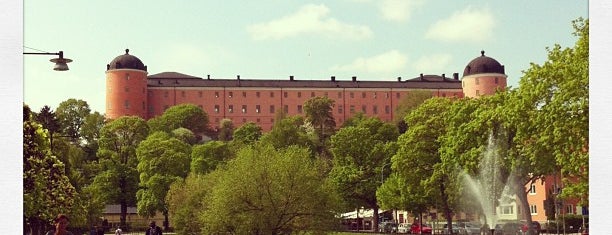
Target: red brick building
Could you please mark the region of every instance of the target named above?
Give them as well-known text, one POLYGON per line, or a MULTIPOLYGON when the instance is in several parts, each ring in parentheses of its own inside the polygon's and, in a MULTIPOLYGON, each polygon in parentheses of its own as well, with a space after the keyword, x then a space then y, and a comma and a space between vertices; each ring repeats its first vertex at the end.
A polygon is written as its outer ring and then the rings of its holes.
POLYGON ((491 58, 484 55, 484 51, 466 66, 461 81, 457 72, 451 76, 441 75, 420 75, 414 78, 404 79, 400 77, 392 81, 363 81, 353 76, 351 80, 338 80, 333 76, 327 79, 313 80, 300 80, 291 76, 281 79, 246 79, 239 76, 229 79, 225 78, 197 77, 175 72, 164 72, 148 76, 147 68, 140 59, 130 54, 126 48, 126 53, 115 58, 107 65, 106 76, 106 117, 113 119, 126 115, 135 115, 147 119, 160 115, 168 108, 174 105, 188 103, 194 104, 202 108, 209 116, 212 127, 217 126, 222 119, 227 118, 232 120, 237 127, 247 122, 253 122, 262 127, 264 131, 271 129, 276 111, 282 110, 289 115, 303 115, 303 103, 312 97, 326 96, 335 101, 333 114, 338 126, 357 112, 361 112, 368 116, 375 116, 384 121, 392 121, 396 107, 407 94, 416 90, 426 90, 439 97, 475 97, 494 93, 498 89, 504 89, 506 85, 506 77, 503 65, 491 58))

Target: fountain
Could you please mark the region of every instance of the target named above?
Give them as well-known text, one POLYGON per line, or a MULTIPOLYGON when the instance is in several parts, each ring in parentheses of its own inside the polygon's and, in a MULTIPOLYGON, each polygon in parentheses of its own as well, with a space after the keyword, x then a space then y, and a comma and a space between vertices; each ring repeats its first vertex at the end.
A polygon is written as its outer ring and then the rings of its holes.
POLYGON ((462 173, 465 186, 473 196, 481 207, 484 218, 484 223, 489 226, 492 235, 494 233, 494 229, 498 222, 498 217, 496 210, 497 202, 505 198, 509 198, 509 187, 503 182, 508 182, 508 180, 503 180, 502 172, 500 168, 501 162, 499 151, 499 147, 496 142, 492 134, 489 137, 487 146, 479 166, 480 170, 476 176, 471 176, 466 173, 462 173))

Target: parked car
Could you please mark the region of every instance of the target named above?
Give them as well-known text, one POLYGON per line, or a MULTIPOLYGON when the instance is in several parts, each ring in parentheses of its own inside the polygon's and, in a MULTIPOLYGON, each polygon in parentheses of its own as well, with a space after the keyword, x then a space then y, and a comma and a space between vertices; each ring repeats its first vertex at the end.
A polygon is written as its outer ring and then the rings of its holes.
POLYGON ((390 222, 383 222, 379 224, 379 232, 384 233, 397 233, 398 229, 398 225, 396 223, 392 222, 388 221, 390 222))
POLYGON ((420 224, 418 223, 414 223, 410 226, 410 230, 411 234, 432 234, 432 227, 424 223, 420 224))
MULTIPOLYGON (((536 233, 535 234, 535 235, 539 235, 541 231, 541 227, 540 223, 536 221, 532 221, 531 227, 533 228, 536 233)), ((527 223, 526 221, 522 221, 523 225, 522 226, 522 230, 524 234, 527 234, 528 228, 527 223)))
POLYGON ((495 235, 521 235, 523 234, 522 229, 522 223, 512 221, 514 222, 507 222, 503 225, 497 224, 495 230, 495 235))
POLYGON ((452 223, 452 232, 449 233, 448 224, 444 224, 443 227, 443 228, 445 232, 445 233, 454 234, 459 234, 459 228, 458 224, 454 223, 452 223))
POLYGON ((480 235, 480 233, 482 225, 478 224, 480 223, 468 222, 462 222, 458 223, 459 234, 464 235, 480 235))
POLYGON ((405 223, 401 223, 399 224, 398 225, 398 233, 409 233, 410 231, 410 224, 405 223))

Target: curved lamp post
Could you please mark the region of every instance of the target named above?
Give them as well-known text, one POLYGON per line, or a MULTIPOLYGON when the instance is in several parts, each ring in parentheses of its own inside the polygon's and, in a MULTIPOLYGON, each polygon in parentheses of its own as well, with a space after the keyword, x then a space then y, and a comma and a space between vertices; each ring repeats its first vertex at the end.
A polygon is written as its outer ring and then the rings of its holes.
POLYGON ((53 69, 56 71, 65 71, 69 70, 67 63, 73 62, 71 61, 73 60, 66 58, 63 57, 63 51, 59 51, 58 53, 38 52, 25 52, 22 54, 27 55, 56 55, 60 56, 58 58, 50 59, 51 62, 55 63, 55 65, 53 69))

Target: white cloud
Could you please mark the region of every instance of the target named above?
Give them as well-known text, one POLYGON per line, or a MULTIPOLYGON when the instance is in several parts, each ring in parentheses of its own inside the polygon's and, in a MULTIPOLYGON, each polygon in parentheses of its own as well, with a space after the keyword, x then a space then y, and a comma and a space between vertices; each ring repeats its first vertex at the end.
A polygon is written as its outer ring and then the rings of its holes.
POLYGON ((420 58, 414 63, 415 70, 421 73, 429 73, 443 71, 450 63, 453 57, 449 54, 433 54, 431 55, 427 55, 420 58))
POLYGON ((372 31, 366 26, 353 25, 341 22, 329 16, 330 9, 323 5, 316 5, 310 4, 301 7, 298 11, 293 14, 285 16, 279 19, 263 23, 254 24, 247 27, 247 31, 250 33, 252 38, 256 40, 279 39, 294 37, 304 34, 322 34, 337 37, 343 37, 353 39, 362 39, 371 37, 372 31))
POLYGON ((334 66, 330 69, 336 71, 353 71, 372 72, 376 73, 395 72, 405 69, 408 59, 406 55, 404 55, 396 50, 392 50, 369 58, 360 57, 356 59, 351 63, 346 65, 334 66))
POLYGON ((430 27, 426 34, 426 38, 441 41, 456 41, 479 42, 490 40, 493 35, 493 29, 495 25, 494 17, 489 9, 477 9, 469 6, 463 10, 453 13, 449 18, 440 20, 438 21, 430 27))
POLYGON ((383 0, 381 1, 376 1, 379 9, 384 19, 392 21, 403 22, 410 18, 412 12, 418 8, 424 2, 421 0, 383 0))

